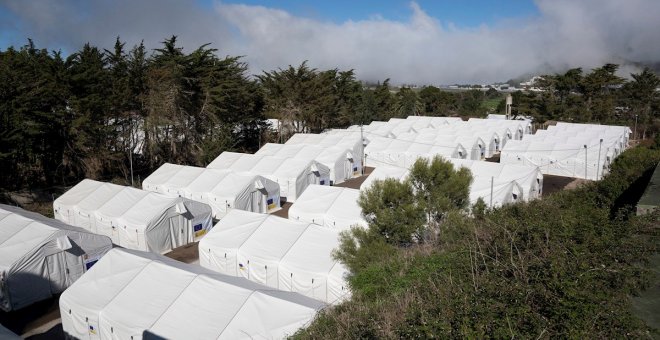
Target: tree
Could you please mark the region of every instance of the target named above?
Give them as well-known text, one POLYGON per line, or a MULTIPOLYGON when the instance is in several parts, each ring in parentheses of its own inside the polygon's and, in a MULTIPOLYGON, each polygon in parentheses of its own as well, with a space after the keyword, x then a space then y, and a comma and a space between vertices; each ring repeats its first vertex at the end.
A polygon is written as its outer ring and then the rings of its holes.
POLYGON ((0 187, 19 188, 25 185, 34 184, 52 185, 64 172, 61 167, 66 142, 67 122, 66 100, 68 96, 67 75, 64 61, 59 53, 49 53, 46 49, 37 49, 31 39, 19 51, 12 48, 0 52, 0 164, 3 174, 0 178, 0 187))
POLYGON ((394 111, 397 117, 404 118, 410 116, 417 116, 423 114, 424 108, 424 104, 421 102, 417 93, 411 89, 407 87, 402 87, 397 93, 395 97, 396 100, 395 109, 394 111))
POLYGON ((646 135, 646 127, 651 125, 654 117, 658 118, 658 110, 660 107, 660 97, 656 90, 660 85, 660 78, 649 69, 645 68, 641 73, 631 74, 633 80, 624 86, 625 102, 631 109, 629 113, 632 121, 636 115, 638 120, 644 127, 644 133, 641 135, 646 135))
POLYGON ((383 181, 375 181, 370 188, 362 192, 358 201, 364 216, 368 223, 370 232, 381 236, 386 243, 398 246, 408 246, 412 244, 414 239, 421 239, 425 226, 424 211, 415 199, 412 184, 406 181, 402 182, 392 179, 387 179, 383 181))
POLYGON ((426 86, 420 91, 419 96, 420 100, 424 108, 425 115, 436 116, 449 116, 458 112, 458 102, 459 98, 457 94, 451 92, 443 91, 436 87, 432 86, 426 86))
POLYGON ((439 156, 435 156, 431 161, 421 157, 414 163, 410 170, 410 181, 412 185, 415 199, 419 206, 423 208, 430 226, 437 227, 447 213, 452 210, 461 210, 467 208, 469 203, 469 190, 472 177, 470 170, 462 166, 458 170, 454 169, 453 164, 439 156))

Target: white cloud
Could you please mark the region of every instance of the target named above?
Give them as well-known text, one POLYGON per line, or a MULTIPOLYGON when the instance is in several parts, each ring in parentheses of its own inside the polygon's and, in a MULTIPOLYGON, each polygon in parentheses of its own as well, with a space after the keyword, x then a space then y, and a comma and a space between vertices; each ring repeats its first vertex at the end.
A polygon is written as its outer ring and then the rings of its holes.
POLYGON ((437 84, 501 81, 524 74, 559 71, 571 67, 595 68, 607 62, 657 62, 660 58, 660 21, 655 16, 660 10, 660 0, 538 0, 538 16, 505 20, 494 25, 466 29, 443 23, 430 16, 414 2, 410 5, 410 18, 405 21, 386 20, 376 15, 364 20, 337 23, 295 16, 285 11, 258 6, 217 3, 213 10, 204 10, 185 1, 169 0, 118 1, 102 0, 91 5, 71 0, 57 3, 41 0, 46 6, 35 6, 35 2, 13 1, 8 6, 27 23, 28 33, 47 42, 77 47, 87 40, 107 48, 118 34, 133 44, 144 38, 152 47, 170 34, 179 35, 184 46, 192 48, 211 41, 221 54, 244 55, 253 73, 299 64, 306 59, 316 68, 355 69, 360 79, 381 80, 388 77, 397 83, 437 84), (60 19, 67 13, 82 13, 72 18, 60 19))

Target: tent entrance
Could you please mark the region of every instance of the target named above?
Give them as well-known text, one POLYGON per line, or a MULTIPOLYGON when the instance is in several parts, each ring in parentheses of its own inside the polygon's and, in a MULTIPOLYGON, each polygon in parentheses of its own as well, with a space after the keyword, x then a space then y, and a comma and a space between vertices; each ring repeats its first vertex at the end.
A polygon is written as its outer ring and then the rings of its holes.
POLYGON ((251 204, 251 211, 261 213, 266 213, 268 210, 266 199, 268 194, 265 188, 259 188, 251 193, 251 198, 250 196, 251 204))
POLYGON ((193 241, 193 236, 191 232, 192 226, 192 220, 187 220, 181 215, 177 215, 169 218, 168 223, 170 227, 171 245, 170 244, 171 249, 181 246, 193 241))
POLYGON ((50 285, 51 294, 57 294, 65 290, 67 286, 66 284, 67 280, 66 273, 66 261, 64 257, 63 252, 59 252, 52 255, 46 256, 46 263, 50 285))

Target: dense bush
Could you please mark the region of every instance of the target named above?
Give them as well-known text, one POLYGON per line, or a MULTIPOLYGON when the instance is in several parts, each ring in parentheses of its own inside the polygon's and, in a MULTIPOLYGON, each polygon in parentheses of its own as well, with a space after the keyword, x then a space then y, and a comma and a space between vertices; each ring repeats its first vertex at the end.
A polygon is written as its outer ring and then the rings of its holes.
POLYGON ((623 196, 633 196, 629 188, 660 160, 660 151, 643 148, 627 150, 613 165, 611 173, 600 182, 590 183, 572 191, 561 192, 534 202, 507 206, 487 212, 479 218, 470 218, 461 213, 448 213, 441 227, 443 236, 437 243, 405 248, 391 247, 379 255, 380 261, 365 261, 366 265, 356 268, 350 280, 354 293, 352 300, 322 312, 311 326, 296 336, 302 338, 424 337, 521 338, 612 338, 649 336, 650 329, 630 313, 629 298, 648 284, 650 276, 645 264, 650 255, 657 251, 658 237, 658 214, 644 217, 634 217, 628 204, 620 204, 623 196))

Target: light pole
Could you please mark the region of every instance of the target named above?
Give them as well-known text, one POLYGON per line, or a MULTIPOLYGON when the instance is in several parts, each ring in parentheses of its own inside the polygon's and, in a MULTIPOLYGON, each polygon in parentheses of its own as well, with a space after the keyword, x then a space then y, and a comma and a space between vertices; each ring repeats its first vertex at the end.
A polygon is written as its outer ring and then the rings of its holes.
POLYGON ((596 180, 599 180, 599 171, 601 167, 600 165, 600 161, 602 145, 603 139, 601 138, 600 140, 598 156, 597 169, 596 180))
POLYGON ((587 146, 585 143, 584 147, 585 151, 585 179, 587 179, 588 178, 587 173, 587 146))
POLYGON ((365 173, 366 160, 365 157, 364 147, 363 128, 363 124, 361 119, 360 128, 360 135, 361 141, 360 139, 361 147, 361 153, 362 163, 361 170, 363 176, 365 173))

